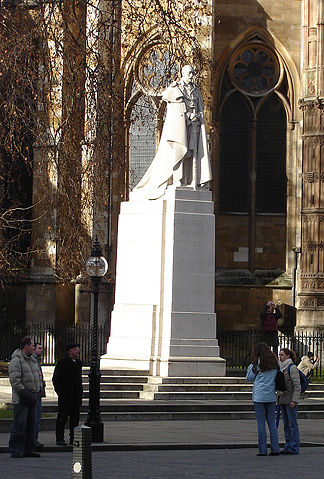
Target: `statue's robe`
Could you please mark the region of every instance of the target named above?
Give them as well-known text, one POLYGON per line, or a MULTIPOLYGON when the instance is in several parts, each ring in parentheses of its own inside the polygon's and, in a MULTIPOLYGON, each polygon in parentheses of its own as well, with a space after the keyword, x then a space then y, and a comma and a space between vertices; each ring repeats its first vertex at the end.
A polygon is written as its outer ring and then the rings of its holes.
MULTIPOLYGON (((187 119, 186 116, 186 105, 183 99, 183 94, 181 82, 170 85, 163 93, 162 96, 163 100, 167 102, 167 111, 159 146, 155 156, 150 166, 138 184, 133 191, 148 199, 157 199, 163 195, 167 186, 172 183, 172 177, 175 172, 177 179, 182 179, 184 174, 183 160, 188 150, 187 119)), ((205 124, 203 112, 203 101, 199 89, 194 86, 193 93, 197 96, 200 111, 195 113, 200 114, 200 120, 201 124, 199 134, 197 153, 197 184, 202 187, 208 183, 212 178, 205 124)))

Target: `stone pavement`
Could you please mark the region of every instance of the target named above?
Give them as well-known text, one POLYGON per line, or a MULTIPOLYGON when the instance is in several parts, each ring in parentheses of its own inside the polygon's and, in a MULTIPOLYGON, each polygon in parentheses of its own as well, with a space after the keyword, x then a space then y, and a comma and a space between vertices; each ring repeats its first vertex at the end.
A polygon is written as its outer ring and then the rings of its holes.
MULTIPOLYGON (((324 470, 322 449, 317 447, 303 448, 299 456, 256 457, 256 450, 250 449, 236 449, 192 451, 177 450, 161 451, 116 451, 94 452, 92 456, 92 479, 239 479, 269 479, 280 478, 303 479, 310 477, 312 479, 323 479, 324 470)), ((72 479, 72 453, 43 453, 41 459, 26 458, 17 460, 11 459, 7 453, 0 456, 0 479, 72 479)))
MULTIPOLYGON (((257 447, 257 435, 256 420, 233 420, 195 421, 185 420, 183 421, 110 421, 104 423, 104 443, 93 445, 93 450, 141 450, 164 449, 186 449, 253 448, 257 447)), ((304 446, 324 446, 324 420, 303 419, 299 421, 301 441, 304 446)), ((73 448, 55 446, 55 431, 40 431, 39 439, 45 446, 44 451, 53 452, 67 452, 73 448)), ((5 453, 7 450, 9 433, 0 433, 0 452, 5 453)), ((280 441, 283 442, 282 420, 279 427, 280 441)), ((68 431, 66 431, 65 439, 68 439, 68 431)))
MULTIPOLYGON (((299 456, 257 457, 256 430, 255 421, 249 420, 243 421, 178 421, 105 423, 105 445, 94 445, 92 455, 92 479, 231 479, 235 477, 250 479, 272 479, 276 477, 292 477, 296 479, 304 479, 309 476, 313 479, 323 479, 324 475, 323 450, 324 438, 322 421, 303 420, 300 425, 303 446, 299 456), (317 446, 309 446, 317 442, 317 446)), ((72 479, 72 453, 70 448, 54 448, 54 432, 43 432, 40 438, 46 446, 41 454, 41 458, 12 459, 8 453, 0 454, 0 479, 15 479, 20 476, 26 479, 72 479)), ((9 435, 1 434, 1 445, 7 441, 9 435)))
MULTIPOLYGON (((249 479, 273 479, 274 474, 289 477, 293 474, 294 479, 303 479, 309 475, 314 479, 323 479, 324 475, 324 420, 304 419, 299 421, 302 446, 300 456, 257 457, 257 429, 255 420, 211 420, 155 421, 110 421, 104 423, 104 443, 92 445, 93 479, 231 479, 235 475, 249 479)), ((21 476, 25 479, 70 479, 72 474, 72 447, 63 448, 55 445, 55 434, 53 430, 40 432, 39 440, 45 445, 40 459, 29 458, 12 459, 8 452, 8 443, 9 433, 0 433, 0 479, 15 479, 21 476)), ((283 442, 282 421, 279 427, 280 442, 283 442)))

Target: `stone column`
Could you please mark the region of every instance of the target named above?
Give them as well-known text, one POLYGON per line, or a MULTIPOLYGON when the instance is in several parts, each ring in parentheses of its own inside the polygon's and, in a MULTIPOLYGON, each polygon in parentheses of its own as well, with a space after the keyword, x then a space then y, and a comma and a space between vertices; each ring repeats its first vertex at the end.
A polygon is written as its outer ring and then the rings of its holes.
POLYGON ((297 329, 310 329, 323 328, 324 324, 324 117, 323 112, 324 102, 324 22, 323 1, 304 0, 303 49, 303 98, 300 103, 303 113, 303 150, 302 199, 301 221, 302 227, 302 251, 300 269, 300 280, 297 323, 297 329))

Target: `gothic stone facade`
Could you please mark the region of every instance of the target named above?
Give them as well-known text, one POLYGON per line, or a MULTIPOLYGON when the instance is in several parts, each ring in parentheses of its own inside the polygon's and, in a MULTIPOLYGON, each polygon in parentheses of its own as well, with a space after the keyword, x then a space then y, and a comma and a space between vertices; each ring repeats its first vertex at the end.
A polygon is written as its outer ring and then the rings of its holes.
MULTIPOLYGON (((322 0, 293 0, 286 2, 275 0, 221 0, 213 2, 206 24, 204 48, 208 50, 210 71, 202 76, 214 177, 212 184, 216 217, 216 308, 219 329, 244 329, 258 326, 259 311, 269 299, 282 302, 287 316, 292 307, 297 307, 296 326, 300 329, 322 329, 324 325, 324 193, 323 105, 324 87, 324 13, 322 0)), ((129 188, 140 178, 154 152, 163 118, 163 106, 151 91, 143 73, 148 64, 152 65, 163 49, 154 28, 126 47, 120 41, 120 34, 115 29, 114 55, 121 61, 112 63, 118 83, 120 104, 110 112, 114 125, 119 124, 126 134, 111 143, 112 155, 126 157, 122 173, 111 174, 110 181, 112 207, 94 207, 92 219, 99 229, 100 238, 110 252, 113 266, 116 250, 118 204, 127 197, 129 188), (141 111, 139 124, 134 112, 141 111), (146 109, 145 101, 152 106, 146 109)), ((17 285, 21 299, 19 314, 28 321, 85 322, 89 321, 89 301, 82 298, 76 285, 60 286, 52 279, 51 270, 60 238, 56 237, 51 245, 47 261, 43 262, 35 255, 30 267, 28 282, 17 285)), ((49 212, 32 225, 32 235, 42 244, 49 224, 54 225, 53 212, 49 212)), ((48 155, 49 147, 35 147, 34 160, 37 173, 37 159, 48 155)), ((117 24, 123 28, 123 11, 120 3, 115 1, 117 24)), ((1 302, 14 316, 17 305, 6 296, 1 302)), ((39 194, 36 172, 33 185, 35 204, 39 194)), ((72 121, 71 130, 83 128, 85 124, 72 121)), ((67 94, 72 77, 67 79, 63 96, 67 94)), ((107 316, 106 305, 102 304, 102 322, 107 316)), ((80 22, 85 21, 84 12, 78 12, 80 22)))

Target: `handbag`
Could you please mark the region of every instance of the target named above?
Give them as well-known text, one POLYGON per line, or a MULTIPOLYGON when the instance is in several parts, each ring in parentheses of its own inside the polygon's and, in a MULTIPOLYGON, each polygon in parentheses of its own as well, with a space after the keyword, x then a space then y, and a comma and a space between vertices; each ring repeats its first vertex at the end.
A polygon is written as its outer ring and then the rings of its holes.
POLYGON ((275 380, 275 387, 276 391, 280 391, 281 392, 285 391, 285 382, 284 373, 278 369, 275 380))

